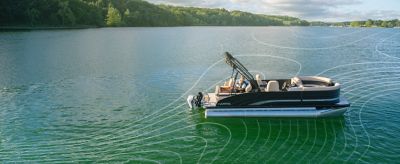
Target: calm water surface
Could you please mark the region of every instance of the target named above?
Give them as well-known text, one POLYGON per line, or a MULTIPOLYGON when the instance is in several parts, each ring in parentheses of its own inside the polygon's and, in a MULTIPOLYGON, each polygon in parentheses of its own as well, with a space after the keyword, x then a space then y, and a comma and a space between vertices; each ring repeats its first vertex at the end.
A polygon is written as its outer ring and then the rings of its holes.
POLYGON ((0 162, 25 162, 46 163, 69 162, 192 163, 222 163, 271 162, 278 163, 309 162, 324 162, 328 163, 349 162, 393 163, 399 161, 400 139, 400 30, 375 28, 281 27, 180 27, 174 28, 124 28, 15 32, 0 32, 0 162), (289 78, 296 75, 321 75, 331 77, 343 84, 342 92, 353 104, 344 117, 332 119, 277 119, 257 118, 205 119, 202 112, 188 110, 185 100, 187 95, 210 89, 229 77, 231 69, 221 60, 223 51, 228 51, 235 55, 254 73, 270 78, 289 78))

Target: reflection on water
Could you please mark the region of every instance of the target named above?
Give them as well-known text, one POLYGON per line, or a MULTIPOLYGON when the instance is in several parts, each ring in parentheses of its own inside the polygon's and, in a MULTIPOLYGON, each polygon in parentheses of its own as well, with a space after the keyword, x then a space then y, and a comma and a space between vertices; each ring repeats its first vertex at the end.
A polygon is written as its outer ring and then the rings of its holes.
MULTIPOLYGON (((310 145, 316 145, 319 147, 322 145, 329 147, 336 146, 345 144, 336 141, 344 138, 344 131, 346 124, 344 118, 323 119, 285 119, 263 118, 247 118, 243 119, 239 118, 222 118, 224 119, 213 118, 205 120, 201 124, 196 127, 199 136, 206 138, 214 137, 219 134, 220 141, 214 141, 221 146, 229 141, 230 143, 225 149, 222 154, 223 158, 228 156, 231 158, 223 159, 227 162, 241 161, 244 152, 250 154, 254 154, 250 158, 257 158, 256 154, 270 154, 263 157, 262 160, 269 160, 272 162, 282 162, 281 154, 286 159, 292 158, 297 159, 304 157, 305 153, 307 152, 315 154, 315 151, 320 151, 315 148, 310 149, 310 145), (226 127, 230 130, 229 134, 232 138, 227 138, 227 134, 226 127), (227 127, 215 126, 213 124, 219 124, 227 127), (231 151, 235 149, 235 153, 231 151), (274 153, 276 157, 272 155, 274 153)), ((326 152, 319 152, 321 156, 327 157, 331 152, 324 151, 326 152)), ((316 161, 321 160, 318 157, 316 161)))

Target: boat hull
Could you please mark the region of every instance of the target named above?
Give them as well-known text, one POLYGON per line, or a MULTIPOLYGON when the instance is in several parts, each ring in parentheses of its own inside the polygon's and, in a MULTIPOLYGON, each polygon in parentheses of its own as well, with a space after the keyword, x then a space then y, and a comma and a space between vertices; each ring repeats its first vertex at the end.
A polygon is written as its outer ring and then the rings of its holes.
POLYGON ((206 109, 205 114, 205 118, 212 117, 274 117, 283 118, 287 117, 300 118, 314 118, 335 117, 342 116, 346 112, 347 108, 332 109, 326 108, 322 109, 318 109, 315 107, 300 107, 298 108, 236 108, 210 109, 206 109))

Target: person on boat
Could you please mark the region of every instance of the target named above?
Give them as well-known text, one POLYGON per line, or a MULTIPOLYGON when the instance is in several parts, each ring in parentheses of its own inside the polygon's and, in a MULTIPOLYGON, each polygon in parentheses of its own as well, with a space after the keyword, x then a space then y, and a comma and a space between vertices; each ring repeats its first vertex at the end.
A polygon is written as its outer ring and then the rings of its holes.
POLYGON ((236 91, 240 92, 238 93, 244 92, 245 88, 251 83, 247 80, 246 81, 242 75, 241 75, 239 79, 236 81, 235 86, 236 91))

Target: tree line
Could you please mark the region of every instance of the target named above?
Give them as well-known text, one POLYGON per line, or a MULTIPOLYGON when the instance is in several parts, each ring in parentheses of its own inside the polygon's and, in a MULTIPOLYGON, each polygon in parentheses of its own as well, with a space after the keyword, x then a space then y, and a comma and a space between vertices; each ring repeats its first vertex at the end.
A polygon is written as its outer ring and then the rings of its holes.
POLYGON ((388 20, 372 20, 370 19, 366 21, 356 21, 350 22, 350 26, 355 27, 382 27, 387 28, 400 27, 400 21, 398 19, 388 20))
POLYGON ((82 26, 81 25, 102 27, 107 26, 288 26, 292 25, 299 26, 308 26, 309 22, 297 18, 286 16, 274 16, 237 11, 230 11, 223 9, 213 9, 190 7, 183 7, 164 5, 156 5, 140 0, 0 0, 0 26, 61 26, 65 27, 82 26))
POLYGON ((374 20, 343 22, 309 22, 297 18, 286 16, 275 16, 259 14, 253 14, 248 12, 238 11, 229 11, 225 9, 214 9, 190 7, 184 7, 165 5, 155 5, 142 0, 0 0, 0 26, 27 26, 38 27, 42 26, 59 27, 92 26, 100 27, 111 26, 126 26, 130 27, 141 26, 236 26, 330 26, 373 27, 400 27, 400 22, 398 19, 390 20, 374 20))
POLYGON ((314 26, 330 26, 349 27, 380 27, 387 28, 400 27, 400 21, 399 19, 387 20, 374 20, 368 19, 370 20, 362 21, 358 21, 336 22, 332 23, 326 22, 311 22, 310 24, 314 26))

